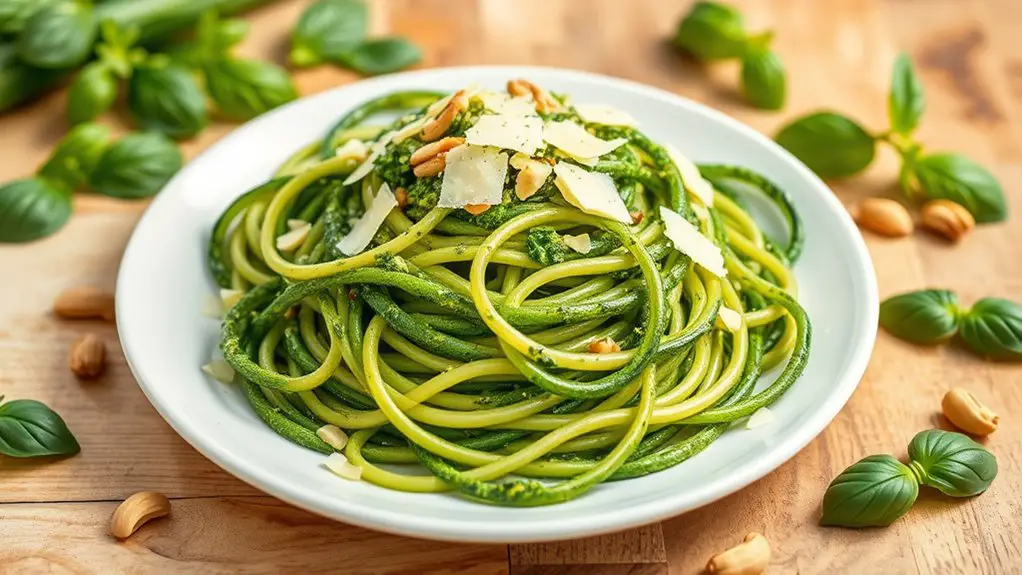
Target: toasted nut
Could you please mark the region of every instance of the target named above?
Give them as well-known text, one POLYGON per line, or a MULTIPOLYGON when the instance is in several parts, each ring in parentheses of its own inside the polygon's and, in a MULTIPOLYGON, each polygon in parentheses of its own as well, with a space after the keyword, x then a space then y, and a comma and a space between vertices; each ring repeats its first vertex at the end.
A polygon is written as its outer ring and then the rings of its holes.
POLYGON ((477 216, 487 211, 491 206, 488 204, 468 204, 463 208, 468 212, 473 215, 477 216))
POLYGON ((921 209, 921 216, 923 227, 931 231, 941 235, 954 242, 959 240, 975 227, 975 220, 971 213, 962 206, 949 200, 937 199, 925 203, 921 209))
POLYGON ((893 200, 881 198, 870 198, 859 203, 855 219, 859 226, 881 235, 892 237, 902 237, 911 233, 914 226, 910 215, 904 206, 893 200))
POLYGON ((620 345, 611 338, 607 337, 597 340, 591 341, 588 345, 588 351, 591 353, 601 353, 599 354, 617 352, 621 350, 620 345))
POLYGON ((947 392, 942 400, 942 410, 946 418, 957 427, 973 435, 984 436, 993 432, 998 428, 999 417, 989 408, 983 404, 970 392, 961 388, 956 388, 947 392))
POLYGON ((105 368, 106 349, 102 339, 91 333, 87 333, 74 342, 71 348, 69 356, 69 365, 72 372, 79 377, 85 379, 92 379, 100 376, 105 368))
POLYGON ((171 509, 169 500, 162 494, 154 492, 139 492, 126 499, 115 511, 112 517, 110 525, 110 533, 116 538, 122 540, 126 539, 136 532, 141 526, 151 520, 168 515, 171 509))
POLYGON ((66 319, 100 319, 112 322, 115 318, 114 296, 111 292, 93 287, 79 287, 65 290, 58 295, 54 303, 53 311, 58 317, 66 319))
POLYGON ((545 90, 529 81, 524 79, 508 80, 507 87, 507 92, 513 96, 531 96, 535 102, 537 111, 547 113, 559 110, 561 107, 560 103, 545 90))
POLYGON ((408 202, 408 197, 407 190, 403 187, 397 187, 394 191, 394 196, 398 206, 400 208, 407 206, 408 202))
POLYGON ((465 139, 460 137, 447 137, 425 145, 416 150, 410 157, 409 161, 411 166, 417 166, 433 158, 443 154, 460 145, 464 144, 465 139))
POLYGON ((531 161, 518 173, 515 186, 515 194, 519 199, 524 200, 532 196, 541 188, 548 178, 552 171, 551 167, 544 163, 536 161, 531 161))
POLYGON ((717 575, 759 575, 764 571, 770 562, 771 552, 769 544, 765 537, 758 533, 752 532, 746 536, 743 543, 725 551, 711 558, 706 567, 706 572, 717 575))
POLYGON ((640 211, 634 211, 629 214, 631 218, 633 225, 637 225, 642 222, 644 217, 644 213, 640 211))
POLYGON ((458 113, 467 108, 468 99, 464 90, 459 90, 450 100, 447 104, 438 114, 435 118, 432 118, 424 124, 420 133, 420 138, 426 142, 432 142, 442 137, 449 129, 454 119, 458 113))
POLYGON ((444 170, 446 165, 445 156, 447 154, 440 154, 414 167, 413 172, 415 176, 419 178, 436 176, 444 170))
POLYGON ((346 433, 338 427, 334 425, 328 424, 319 428, 316 433, 318 437, 337 451, 341 451, 345 446, 349 439, 346 433))

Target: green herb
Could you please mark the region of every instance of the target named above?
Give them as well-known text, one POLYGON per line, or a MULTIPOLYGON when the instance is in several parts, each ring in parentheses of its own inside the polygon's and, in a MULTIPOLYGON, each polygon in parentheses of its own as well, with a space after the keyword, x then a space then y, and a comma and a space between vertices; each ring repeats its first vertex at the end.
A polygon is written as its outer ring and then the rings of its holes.
POLYGON ((963 206, 972 214, 978 223, 989 223, 1003 221, 1007 216, 1007 208, 1002 187, 989 171, 965 157, 952 153, 939 153, 920 157, 908 164, 907 173, 906 190, 909 194, 929 199, 941 198, 950 200, 963 206))
MULTIPOLYGON (((0 184, 0 243, 16 243, 32 241, 50 235, 62 227, 70 217, 71 211, 70 191, 56 182, 40 177, 36 177, 0 184)), ((0 448, 3 442, 2 431, 0 428, 0 448)))
POLYGON ((768 49, 755 48, 750 50, 743 55, 740 88, 746 100, 754 106, 762 109, 777 110, 783 107, 786 93, 786 81, 784 69, 780 60, 774 52, 768 49))
POLYGON ((382 38, 368 41, 350 51, 339 54, 336 59, 344 66, 365 75, 374 75, 390 73, 412 66, 421 60, 422 52, 417 46, 402 38, 382 38))
POLYGON ((801 160, 811 169, 822 177, 846 177, 860 172, 871 163, 875 155, 875 138, 854 120, 834 112, 820 111, 800 118, 783 127, 776 137, 777 142, 801 160))
POLYGON ((80 65, 90 56, 98 31, 98 25, 90 5, 81 1, 55 3, 43 8, 28 18, 18 40, 18 51, 21 58, 30 65, 49 69, 62 69, 80 65))
POLYGON ((821 525, 858 528, 889 525, 909 511, 918 496, 918 481, 912 470, 890 455, 871 455, 847 468, 831 482, 824 496, 821 525))
POLYGON ((908 137, 917 127, 923 113, 925 104, 925 99, 922 85, 912 66, 911 62, 906 54, 902 53, 895 59, 888 102, 888 108, 890 124, 893 131, 908 137))
POLYGON ((932 429, 918 433, 910 443, 908 450, 910 465, 923 484, 933 487, 952 497, 967 497, 977 495, 985 491, 997 475, 998 466, 995 457, 981 445, 961 433, 932 429))
POLYGON ((167 58, 150 58, 146 63, 135 70, 130 81, 128 93, 128 105, 133 117, 143 129, 158 131, 176 138, 187 138, 193 136, 205 128, 207 121, 205 97, 190 70, 182 65, 170 62, 167 58))
POLYGON ((155 195, 182 166, 183 159, 174 142, 162 134, 154 132, 147 132, 128 135, 109 147, 100 159, 90 178, 90 185, 97 192, 104 195, 120 198, 141 198, 155 195))
POLYGON ((313 66, 352 50, 359 46, 365 40, 368 24, 368 12, 364 3, 357 0, 319 0, 307 8, 300 17, 292 34, 292 44, 289 56, 291 63, 298 67, 313 66))
POLYGON ((957 298, 954 293, 946 290, 923 290, 898 295, 885 300, 880 307, 879 321, 884 328, 896 337, 919 344, 933 344, 949 339, 955 334, 958 328, 959 311, 957 298))
POLYGON ((976 302, 970 310, 962 316, 960 331, 963 341, 974 351, 982 356, 1004 360, 1022 360, 1022 306, 1008 300, 999 298, 983 298, 976 302))
POLYGON ((33 400, 16 400, 3 403, 3 396, 0 396, 0 453, 11 457, 24 458, 57 455, 71 455, 80 452, 80 446, 60 416, 44 404, 33 400))
POLYGON ((74 190, 85 184, 99 159, 110 144, 111 137, 109 128, 97 124, 87 123, 78 126, 70 131, 55 147, 46 163, 39 170, 38 174, 61 184, 70 190, 74 190))
POLYGON ((207 83, 207 89, 220 112, 232 118, 249 119, 297 98, 296 90, 287 72, 277 66, 254 60, 225 59, 208 65, 204 68, 207 83))
POLYGON ((16 45, 12 43, 0 44, 0 112, 11 108, 23 101, 41 93, 52 85, 61 75, 62 71, 36 68, 26 64, 18 57, 16 45))
POLYGON ((61 0, 0 0, 0 34, 17 34, 22 31, 27 20, 36 13, 61 0))
POLYGON ((117 80, 112 70, 104 62, 92 62, 83 68, 72 83, 68 95, 67 113, 69 122, 75 124, 91 121, 110 108, 116 99, 118 90, 117 80))

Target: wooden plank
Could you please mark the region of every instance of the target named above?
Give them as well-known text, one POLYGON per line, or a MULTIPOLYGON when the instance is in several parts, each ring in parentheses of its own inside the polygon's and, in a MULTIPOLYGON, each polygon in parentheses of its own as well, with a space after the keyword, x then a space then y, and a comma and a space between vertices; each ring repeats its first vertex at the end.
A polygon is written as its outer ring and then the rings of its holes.
MULTIPOLYGON (((530 570, 558 566, 569 569, 573 566, 583 565, 648 564, 665 564, 666 558, 663 535, 659 523, 634 529, 600 536, 560 542, 517 545, 509 545, 509 560, 516 573, 534 573, 530 570)), ((619 571, 607 571, 615 573, 619 571)))

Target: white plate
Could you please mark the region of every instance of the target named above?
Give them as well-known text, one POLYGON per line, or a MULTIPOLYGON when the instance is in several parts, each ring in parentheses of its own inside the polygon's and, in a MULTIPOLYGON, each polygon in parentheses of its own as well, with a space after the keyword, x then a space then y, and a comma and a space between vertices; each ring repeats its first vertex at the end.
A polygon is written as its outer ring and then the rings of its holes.
POLYGON ((567 70, 512 67, 476 67, 420 71, 367 80, 299 100, 244 125, 192 161, 170 182, 140 220, 123 258, 116 293, 118 330, 128 363, 150 401, 174 429, 200 452, 233 475, 285 501, 327 517, 375 529, 425 538, 483 542, 522 542, 582 537, 646 524, 699 507, 745 487, 786 461, 824 429, 852 394, 868 363, 877 325, 878 299, 871 261, 856 228, 830 190, 804 166, 764 136, 718 112, 669 93, 627 81, 567 70), (451 494, 410 494, 340 479, 320 467, 325 457, 281 439, 254 415, 239 390, 211 381, 200 370, 219 341, 218 323, 201 315, 203 300, 216 291, 204 262, 209 231, 223 209, 245 190, 266 180, 291 153, 321 136, 343 112, 372 97, 395 90, 418 89, 453 90, 473 82, 497 89, 514 77, 526 77, 554 91, 570 93, 577 103, 602 103, 629 111, 654 140, 673 143, 694 161, 733 163, 761 172, 790 193, 802 215, 806 231, 805 252, 796 267, 801 300, 813 323, 812 356, 801 379, 771 408, 778 418, 774 424, 752 430, 736 427, 702 453, 679 466, 645 477, 601 485, 574 501, 540 508, 501 508, 468 501, 451 494))

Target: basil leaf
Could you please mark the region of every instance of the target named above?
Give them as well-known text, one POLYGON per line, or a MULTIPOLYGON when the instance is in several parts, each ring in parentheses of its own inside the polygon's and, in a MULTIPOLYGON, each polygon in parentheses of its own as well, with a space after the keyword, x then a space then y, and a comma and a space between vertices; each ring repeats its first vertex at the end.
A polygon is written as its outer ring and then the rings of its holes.
POLYGON ((0 243, 16 243, 32 241, 51 235, 63 226, 69 218, 72 210, 70 191, 56 183, 41 177, 36 177, 0 184, 0 243))
POLYGON ((833 112, 821 111, 797 119, 786 126, 776 135, 776 141, 799 159, 820 176, 826 178, 835 178, 851 176, 863 170, 873 161, 875 154, 875 140, 864 128, 852 119, 833 112))
POLYGON ((112 71, 104 63, 96 61, 86 65, 76 76, 69 89, 67 109, 68 119, 71 124, 78 124, 91 121, 110 108, 116 99, 118 86, 117 80, 112 71))
POLYGON ((80 446, 60 416, 44 404, 33 400, 14 400, 0 405, 0 453, 12 457, 23 458, 56 455, 70 455, 80 452, 80 446))
POLYGON ((674 45, 702 60, 713 60, 739 57, 745 52, 746 36, 742 15, 733 7, 713 2, 700 1, 696 3, 680 23, 674 38, 674 45))
POLYGON ((222 59, 203 67, 206 79, 206 87, 220 112, 229 117, 240 119, 249 119, 297 98, 297 93, 289 75, 281 68, 268 63, 254 60, 222 59))
POLYGON ((95 167, 100 157, 109 145, 111 140, 109 127, 87 122, 74 128, 60 140, 47 161, 39 170, 39 174, 60 184, 72 191, 86 183, 90 174, 95 167))
POLYGON ((413 65, 421 60, 422 52, 417 46, 402 38, 395 37, 370 40, 360 45, 356 49, 339 55, 336 59, 344 66, 365 75, 378 75, 397 71, 413 65))
POLYGON ((918 481, 911 469, 890 455, 872 455, 861 460, 846 469, 830 483, 823 499, 823 514, 819 524, 826 526, 836 526, 857 528, 889 525, 909 511, 918 496, 918 481))
POLYGON ((786 81, 784 68, 777 55, 768 48, 751 49, 742 56, 742 64, 740 88, 747 102, 756 107, 769 110, 776 110, 783 107, 786 94, 786 81))
POLYGON ((18 51, 21 58, 30 65, 49 69, 57 69, 74 67, 82 63, 90 56, 97 36, 98 24, 89 5, 77 2, 62 2, 41 9, 28 19, 18 39, 18 51))
POLYGON ((948 199, 965 207, 974 217, 977 223, 987 223, 1003 221, 1007 218, 1007 208, 1002 187, 989 171, 965 157, 954 153, 939 153, 918 158, 909 168, 908 192, 930 199, 948 199))
POLYGON ((335 57, 356 47, 365 40, 368 23, 368 12, 364 3, 356 0, 319 0, 307 8, 300 17, 292 34, 292 44, 289 56, 290 63, 298 67, 306 67, 319 64, 329 57, 335 57))
POLYGON ((986 357, 1004 360, 1022 360, 1022 306, 1009 300, 998 298, 982 298, 962 317, 960 333, 962 338, 969 347, 977 353, 986 357))
POLYGON ((909 446, 908 450, 910 465, 919 476, 922 483, 935 488, 952 497, 967 497, 980 494, 987 489, 997 474, 998 468, 996 458, 981 445, 964 434, 936 429, 922 431, 914 437, 909 446))
POLYGON ((10 43, 0 43, 0 111, 6 111, 54 86, 64 73, 60 70, 50 70, 37 68, 27 65, 18 57, 16 44, 10 43))
POLYGON ((911 134, 918 125, 925 107, 925 100, 923 87, 917 75, 907 54, 901 52, 895 61, 892 74, 891 89, 888 100, 888 110, 891 129, 900 134, 907 136, 911 134))
POLYGON ((880 305, 879 322, 891 334, 901 339, 920 344, 934 344, 952 337, 958 329, 959 317, 958 301, 955 294, 946 290, 922 290, 898 295, 887 299, 880 305))
POLYGON ((37 12, 50 5, 55 4, 58 0, 0 0, 0 34, 17 34, 22 31, 27 20, 37 12))
POLYGON ((110 146, 102 156, 90 178, 90 186, 97 192, 104 195, 121 198, 141 198, 155 195, 182 166, 183 160, 180 152, 172 140, 159 133, 153 132, 130 134, 110 146))
POLYGON ((133 72, 129 85, 128 106, 133 116, 143 129, 159 131, 176 138, 188 138, 200 132, 207 125, 207 117, 205 96, 189 69, 179 64, 159 61, 143 66, 133 72))

